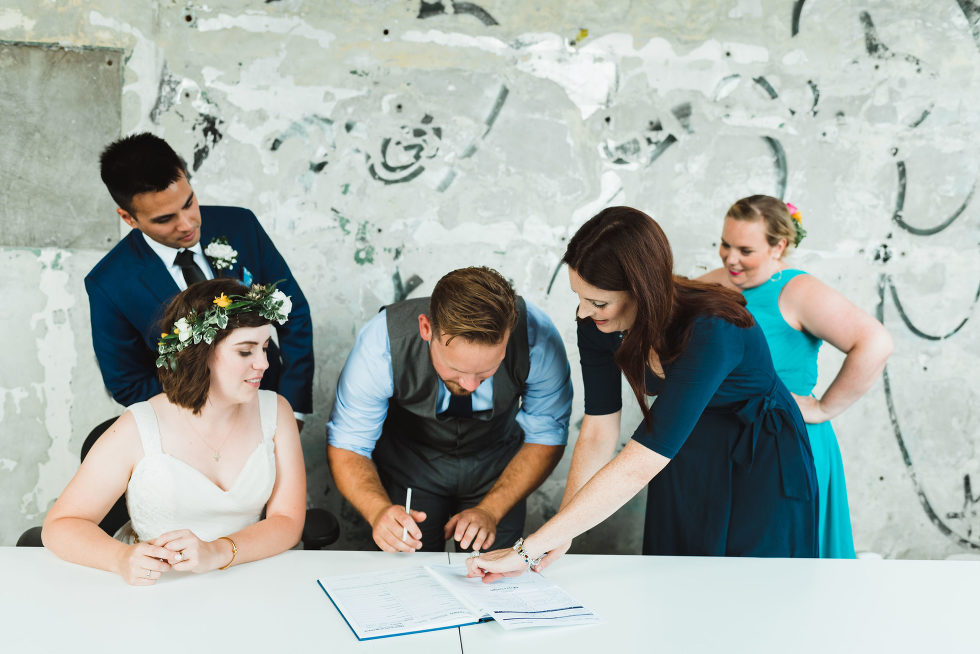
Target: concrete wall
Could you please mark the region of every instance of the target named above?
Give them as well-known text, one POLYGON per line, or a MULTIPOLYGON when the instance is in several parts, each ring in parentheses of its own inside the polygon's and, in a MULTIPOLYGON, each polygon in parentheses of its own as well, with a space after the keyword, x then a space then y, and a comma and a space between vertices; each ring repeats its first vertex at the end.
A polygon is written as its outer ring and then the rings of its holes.
MULTIPOLYGON (((715 254, 724 209, 736 198, 756 192, 782 195, 802 208, 809 237, 793 260, 882 318, 897 342, 885 379, 835 422, 845 457, 857 548, 895 557, 945 557, 980 549, 980 525, 970 479, 979 480, 976 309, 980 276, 976 204, 980 11, 972 1, 708 0, 681 2, 558 2, 351 0, 347 2, 50 2, 7 0, 0 12, 0 41, 122 49, 123 87, 118 102, 123 133, 147 129, 166 137, 191 164, 201 202, 245 205, 255 211, 295 271, 313 306, 317 355, 316 414, 303 432, 311 502, 341 513, 346 531, 340 547, 364 546, 367 531, 330 486, 321 429, 331 407, 335 381, 357 329, 379 306, 406 294, 425 294, 446 270, 475 263, 496 267, 553 316, 565 337, 580 390, 572 316, 574 299, 557 264, 566 240, 581 222, 610 203, 638 206, 662 222, 674 246, 678 273, 696 275, 719 263, 715 254)), ((120 409, 103 393, 90 343, 88 307, 81 280, 109 245, 52 245, 39 233, 29 244, 1 238, 4 345, 0 370, 0 544, 12 544, 22 529, 39 522, 76 467, 78 448, 89 428, 120 409)), ((98 147, 88 143, 56 163, 63 179, 92 179, 85 193, 52 183, 16 207, 38 215, 4 214, 2 226, 37 219, 60 231, 81 199, 101 206, 100 220, 113 217, 112 206, 95 176, 98 147)), ((579 551, 639 551, 642 497, 578 542, 579 551)), ((532 498, 531 527, 554 512, 571 450, 559 469, 532 498)), ((67 143, 85 126, 44 120, 32 126, 67 143)), ((18 118, 0 112, 5 144, 31 124, 33 107, 18 118)), ((2 175, 38 173, 44 152, 5 163, 2 175)), ((842 358, 826 350, 820 361, 825 388, 842 358)), ((629 409, 623 431, 631 432, 639 412, 629 409)), ((581 395, 572 422, 582 419, 581 395)))

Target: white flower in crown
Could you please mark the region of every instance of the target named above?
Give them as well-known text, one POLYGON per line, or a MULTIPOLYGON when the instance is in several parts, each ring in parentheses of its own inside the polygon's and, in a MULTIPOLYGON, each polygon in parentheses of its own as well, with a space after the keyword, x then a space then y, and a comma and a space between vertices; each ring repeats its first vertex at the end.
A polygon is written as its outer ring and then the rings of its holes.
POLYGON ((204 250, 204 254, 209 258, 217 270, 230 269, 237 261, 238 252, 231 247, 226 237, 220 236, 213 239, 204 250))
POLYGON ((186 342, 193 334, 192 326, 188 323, 186 318, 181 318, 176 322, 174 324, 174 329, 178 336, 181 343, 186 342))
POLYGON ((278 319, 279 324, 284 324, 292 308, 292 303, 290 297, 286 295, 280 290, 276 289, 271 296, 271 302, 273 306, 278 305, 277 313, 281 315, 282 317, 278 319))

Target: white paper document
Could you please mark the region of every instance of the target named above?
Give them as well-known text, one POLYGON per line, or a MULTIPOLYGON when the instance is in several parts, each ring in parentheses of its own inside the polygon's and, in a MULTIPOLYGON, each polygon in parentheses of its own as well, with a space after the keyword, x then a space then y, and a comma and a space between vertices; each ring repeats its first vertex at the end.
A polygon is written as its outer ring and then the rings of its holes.
POLYGON ((566 626, 595 623, 601 621, 595 613, 585 608, 557 586, 535 572, 487 584, 478 579, 467 579, 465 566, 440 565, 436 566, 406 568, 324 578, 317 581, 359 640, 365 640, 463 626, 493 619, 507 629, 540 626, 566 626))
POLYGON ((476 578, 466 578, 466 566, 434 565, 427 567, 453 594, 479 614, 491 617, 506 629, 542 626, 567 626, 599 623, 599 617, 541 574, 529 572, 517 577, 506 578, 487 584, 476 578))

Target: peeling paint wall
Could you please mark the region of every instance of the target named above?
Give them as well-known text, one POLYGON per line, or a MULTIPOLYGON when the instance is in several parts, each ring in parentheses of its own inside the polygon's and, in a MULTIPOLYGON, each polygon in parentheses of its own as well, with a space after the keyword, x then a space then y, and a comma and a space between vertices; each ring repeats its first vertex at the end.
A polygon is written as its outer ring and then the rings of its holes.
MULTIPOLYGON (((572 315, 574 300, 558 262, 568 237, 591 214, 610 204, 636 205, 660 220, 674 245, 678 273, 696 275, 715 266, 722 215, 731 201, 753 192, 780 195, 802 208, 809 237, 793 260, 883 319, 897 343, 884 380, 835 422, 845 459, 857 548, 895 557, 942 557, 980 550, 980 523, 971 479, 979 484, 976 308, 979 287, 976 132, 980 131, 980 10, 967 1, 730 0, 546 3, 351 0, 347 2, 70 2, 7 0, 0 12, 0 40, 115 48, 123 50, 122 130, 151 130, 167 138, 192 166, 194 187, 203 203, 242 205, 254 210, 295 271, 312 305, 317 355, 316 414, 303 432, 311 502, 341 514, 345 534, 338 547, 366 547, 369 531, 331 487, 324 454, 322 425, 330 411, 336 378, 357 330, 383 303, 427 293, 444 271, 479 263, 499 269, 554 318, 566 340, 580 390, 572 315)), ((90 427, 120 410, 102 392, 92 350, 82 277, 106 250, 0 247, 3 322, 9 339, 0 371, 0 544, 12 544, 21 530, 39 521, 75 468, 81 442, 90 427)), ((643 501, 640 497, 577 542, 578 551, 639 551, 643 501)), ((560 467, 531 500, 530 527, 553 514, 561 494, 571 449, 560 467)), ((821 386, 829 385, 843 357, 825 347, 821 360, 821 386)), ((631 407, 624 418, 624 439, 640 417, 631 407)), ((577 396, 573 424, 582 419, 581 395, 577 396)), ((37 206, 59 188, 39 190, 37 206)), ((92 198, 105 198, 102 185, 92 185, 92 198)))

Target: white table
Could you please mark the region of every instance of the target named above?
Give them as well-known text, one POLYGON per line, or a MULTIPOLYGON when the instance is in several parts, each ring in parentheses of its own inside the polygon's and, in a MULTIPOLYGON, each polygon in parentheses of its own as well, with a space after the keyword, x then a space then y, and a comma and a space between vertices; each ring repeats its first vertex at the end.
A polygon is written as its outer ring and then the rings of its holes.
POLYGON ((494 623, 460 629, 464 654, 515 652, 607 653, 611 652, 704 653, 805 653, 836 654, 848 652, 930 654, 934 652, 980 652, 977 591, 980 587, 980 561, 956 561, 753 559, 681 557, 599 556, 566 556, 544 574, 605 619, 605 624, 577 628, 507 632, 494 623))
POLYGON ((401 566, 448 563, 446 553, 388 554, 377 552, 321 552, 289 551, 271 558, 201 575, 186 573, 167 573, 152 587, 130 587, 117 575, 64 562, 43 548, 0 548, 0 651, 7 653, 90 652, 120 653, 213 654, 334 654, 342 652, 411 654, 417 652, 460 653, 459 631, 455 629, 359 643, 315 580, 322 577, 401 566))
POLYGON ((273 558, 203 575, 167 574, 154 587, 132 588, 115 575, 63 562, 44 549, 0 547, 0 652, 102 652, 231 653, 382 652, 413 653, 547 652, 600 654, 637 651, 662 653, 877 652, 921 654, 978 651, 976 588, 980 588, 980 561, 851 561, 723 559, 685 557, 565 556, 545 574, 606 620, 592 627, 506 631, 493 623, 359 643, 314 580, 319 577, 447 561, 446 554, 393 555, 376 552, 290 551, 273 558))

